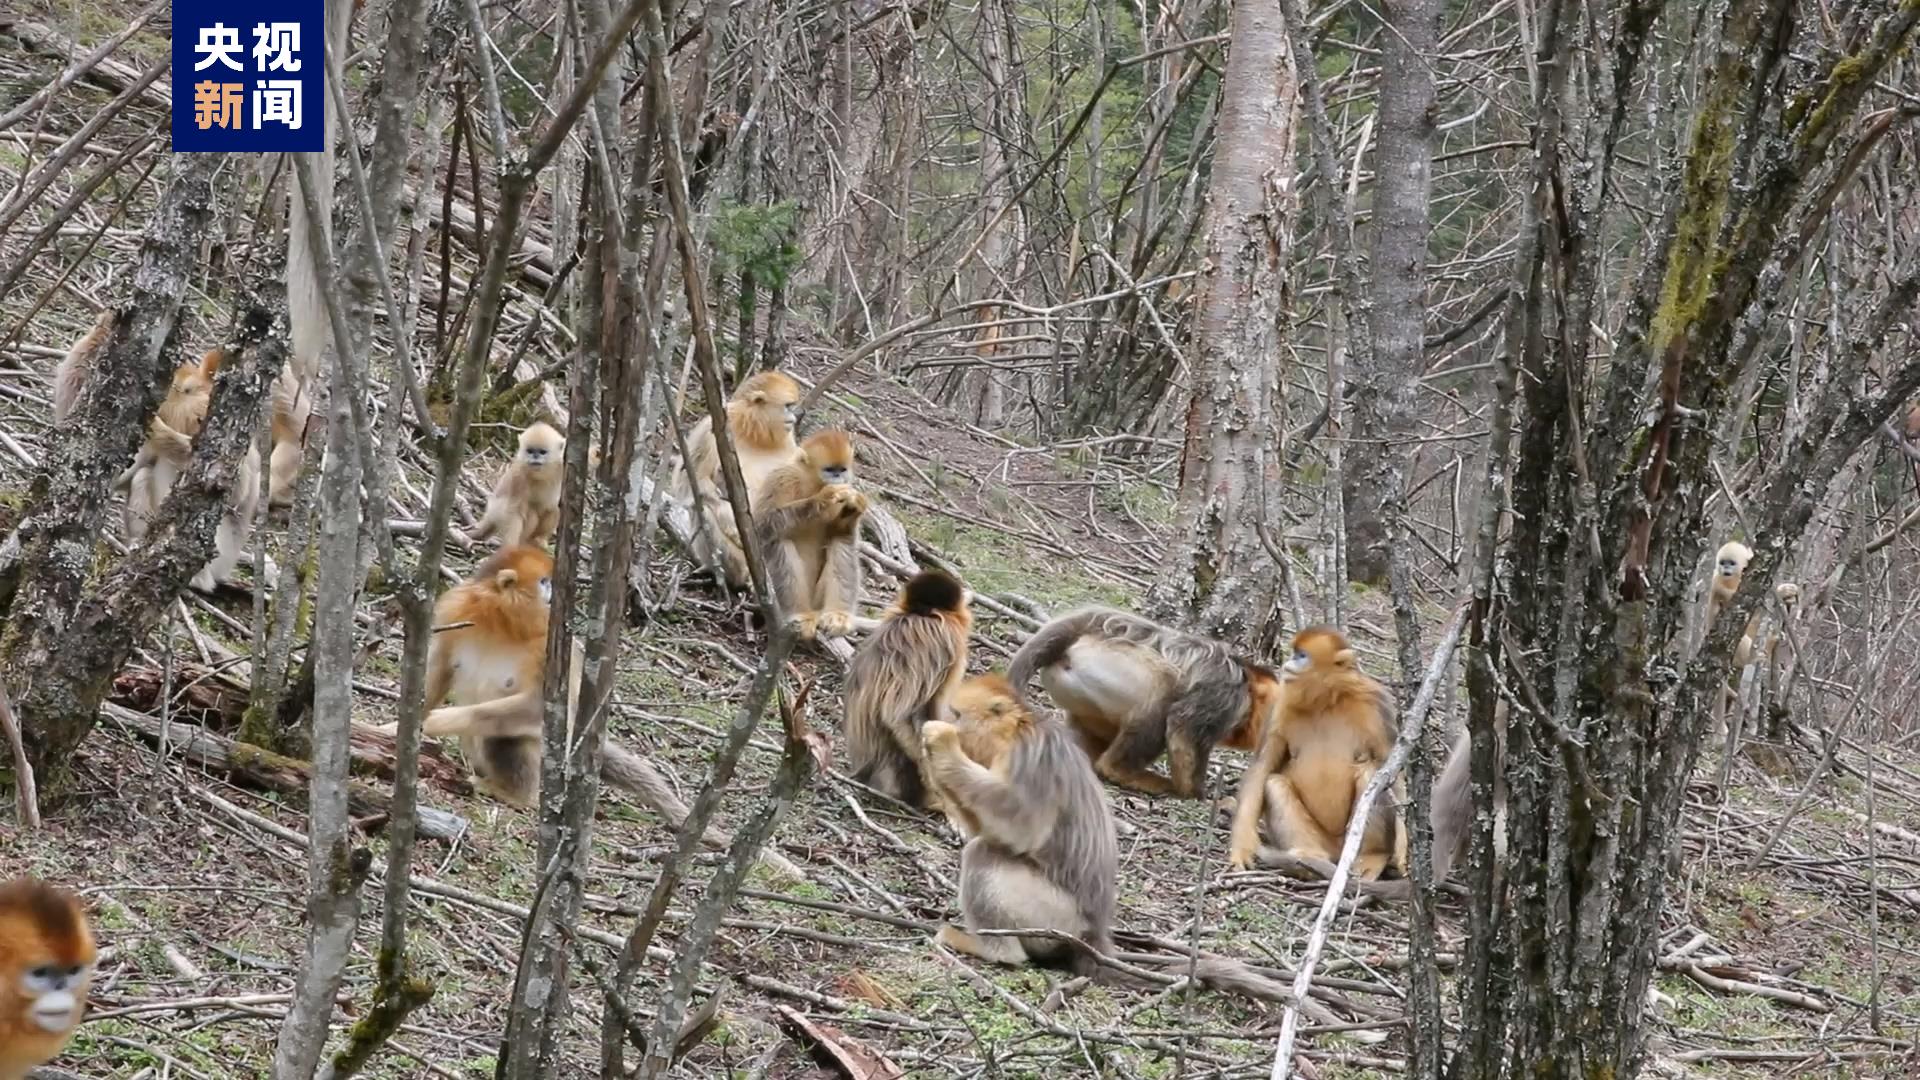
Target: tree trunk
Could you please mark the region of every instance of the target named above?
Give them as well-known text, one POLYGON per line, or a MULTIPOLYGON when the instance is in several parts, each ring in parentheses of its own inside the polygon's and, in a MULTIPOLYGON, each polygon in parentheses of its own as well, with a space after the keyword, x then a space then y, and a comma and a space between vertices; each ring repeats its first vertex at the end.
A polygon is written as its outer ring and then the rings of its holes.
POLYGON ((1193 389, 1187 403, 1175 529, 1167 569, 1149 594, 1148 609, 1157 616, 1221 638, 1259 655, 1270 652, 1281 627, 1278 569, 1261 542, 1268 520, 1267 490, 1278 483, 1278 385, 1293 213, 1294 135, 1299 93, 1279 0, 1240 0, 1234 5, 1230 45, 1210 188, 1203 271, 1196 299, 1191 351, 1193 389))
POLYGON ((1588 40, 1583 8, 1557 1, 1539 8, 1533 168, 1504 353, 1497 364, 1489 499, 1481 514, 1483 539, 1500 513, 1509 400, 1517 404, 1511 534, 1498 553, 1485 544, 1475 586, 1473 697, 1476 792, 1502 768, 1509 790, 1506 886, 1496 894, 1484 830, 1475 835, 1461 1047, 1453 1073, 1464 1078, 1634 1076, 1644 1063, 1644 998, 1653 970, 1667 864, 1710 703, 1722 691, 1738 632, 1772 586, 1784 553, 1801 543, 1819 500, 1850 456, 1920 385, 1920 358, 1880 351, 1920 293, 1920 258, 1891 276, 1885 296, 1832 352, 1831 380, 1809 393, 1806 427, 1743 513, 1756 554, 1738 593, 1695 656, 1686 655, 1686 603, 1707 533, 1706 499, 1717 489, 1710 435, 1736 381, 1735 327, 1757 301, 1762 269, 1798 239, 1787 225, 1819 211, 1821 178, 1864 95, 1913 36, 1920 7, 1894 8, 1809 78, 1807 110, 1775 110, 1761 87, 1777 78, 1800 10, 1771 0, 1733 0, 1696 48, 1706 59, 1675 183, 1612 355, 1599 362, 1591 316, 1604 274, 1605 211, 1620 198, 1608 174, 1658 9, 1621 11, 1603 50, 1588 40), (1495 676, 1515 693, 1504 762, 1495 762, 1488 738, 1495 676), (1581 51, 1612 57, 1573 93, 1576 40, 1581 51))
POLYGON ((173 175, 145 234, 130 302, 122 309, 107 346, 98 357, 70 424, 57 426, 46 463, 29 490, 30 513, 19 529, 18 577, 0 641, 0 673, 13 689, 27 754, 45 796, 59 794, 69 757, 91 729, 100 703, 125 656, 211 553, 211 537, 244 445, 230 444, 223 422, 240 415, 250 425, 237 436, 244 444, 263 389, 249 381, 256 368, 277 367, 284 350, 269 345, 222 379, 192 469, 177 487, 169 512, 136 558, 130 557, 105 580, 88 587, 114 477, 130 462, 170 381, 176 359, 173 333, 213 205, 212 179, 221 165, 221 154, 174 156, 173 175))

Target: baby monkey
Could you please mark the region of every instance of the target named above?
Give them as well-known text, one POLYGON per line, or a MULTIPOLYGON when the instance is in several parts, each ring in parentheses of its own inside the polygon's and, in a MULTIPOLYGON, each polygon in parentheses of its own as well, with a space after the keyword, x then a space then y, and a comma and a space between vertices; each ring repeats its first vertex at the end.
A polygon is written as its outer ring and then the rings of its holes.
POLYGON ((494 486, 481 521, 469 535, 470 542, 496 537, 502 548, 524 545, 548 545, 557 528, 566 438, 546 422, 535 422, 519 434, 517 452, 494 486))
POLYGON ((30 1070, 52 1059, 64 1048, 83 1017, 97 952, 83 909, 74 894, 24 876, 0 887, 0 1080, 23 1080, 30 1070))

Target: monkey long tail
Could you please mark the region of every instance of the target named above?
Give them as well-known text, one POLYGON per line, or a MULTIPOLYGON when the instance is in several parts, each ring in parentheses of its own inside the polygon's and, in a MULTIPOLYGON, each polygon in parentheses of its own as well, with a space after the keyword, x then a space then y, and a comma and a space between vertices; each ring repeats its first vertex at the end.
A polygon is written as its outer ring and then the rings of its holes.
POLYGON ((1032 634, 1021 646, 1010 660, 1006 677, 1016 696, 1024 704, 1030 704, 1029 687, 1035 674, 1040 670, 1059 662, 1070 648, 1085 632, 1090 621, 1098 613, 1074 612, 1053 619, 1032 634))
MULTIPOLYGON (((675 829, 680 828, 690 815, 689 809, 673 791, 662 774, 644 757, 609 739, 604 746, 601 773, 602 780, 639 800, 658 813, 675 829)), ((776 851, 764 848, 758 858, 777 871, 797 879, 806 878, 804 871, 776 851)), ((724 849, 731 845, 733 837, 718 825, 710 823, 701 837, 708 846, 724 849)))

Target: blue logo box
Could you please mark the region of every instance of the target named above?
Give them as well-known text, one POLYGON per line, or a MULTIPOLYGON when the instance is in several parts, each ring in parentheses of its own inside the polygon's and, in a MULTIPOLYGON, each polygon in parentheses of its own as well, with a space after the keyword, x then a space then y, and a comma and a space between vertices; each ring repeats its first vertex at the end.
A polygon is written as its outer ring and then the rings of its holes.
POLYGON ((176 152, 318 152, 324 150, 325 85, 324 0, 173 0, 171 52, 172 150, 176 152))

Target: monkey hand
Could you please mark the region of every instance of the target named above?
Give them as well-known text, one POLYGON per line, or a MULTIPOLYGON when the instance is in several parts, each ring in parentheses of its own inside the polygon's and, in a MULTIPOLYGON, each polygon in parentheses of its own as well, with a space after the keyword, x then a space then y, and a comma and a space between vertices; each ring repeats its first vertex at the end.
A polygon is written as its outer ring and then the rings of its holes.
POLYGON ((1238 870, 1249 870, 1255 867, 1256 850, 1257 846, 1247 846, 1236 843, 1231 847, 1228 860, 1232 868, 1238 870))
POLYGON ((841 518, 856 517, 865 513, 869 507, 869 503, 865 495, 849 485, 835 485, 827 489, 826 496, 827 505, 832 515, 841 518))
POLYGON ((957 751, 959 742, 959 729, 952 724, 945 721, 934 720, 928 722, 922 727, 921 734, 922 746, 927 752, 944 751, 957 751))
POLYGON ((822 611, 813 617, 813 628, 817 634, 842 637, 846 636, 852 629, 851 617, 848 613, 839 611, 822 611))

